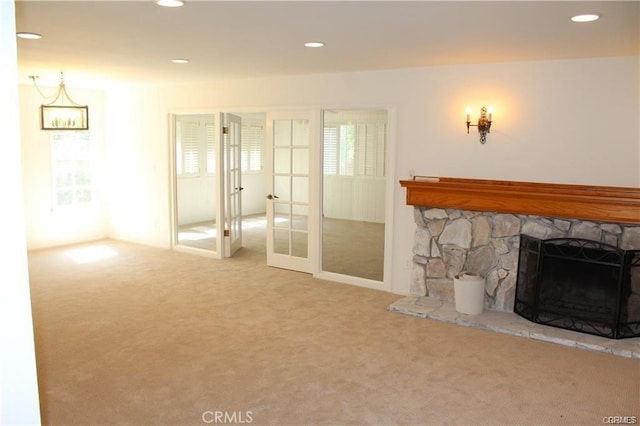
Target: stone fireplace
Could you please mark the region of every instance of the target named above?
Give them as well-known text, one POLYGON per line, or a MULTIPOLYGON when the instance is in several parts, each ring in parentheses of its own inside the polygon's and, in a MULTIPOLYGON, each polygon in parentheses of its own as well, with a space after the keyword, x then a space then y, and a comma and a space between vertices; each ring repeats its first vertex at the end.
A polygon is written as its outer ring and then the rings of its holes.
POLYGON ((411 280, 411 294, 453 302, 453 278, 462 271, 472 271, 480 274, 486 279, 485 296, 485 308, 493 310, 513 312, 514 304, 521 233, 540 239, 563 238, 576 238, 597 241, 626 250, 640 249, 640 226, 617 223, 606 223, 573 219, 566 219, 529 215, 475 211, 451 208, 435 208, 416 206, 413 211, 416 224, 413 248, 413 262, 411 280))
MULTIPOLYGON (((640 338, 614 339, 541 324, 514 313, 519 256, 522 236, 527 235, 543 240, 560 238, 589 240, 603 246, 635 251, 640 250, 640 188, 592 186, 432 177, 417 177, 399 182, 406 190, 406 204, 412 206, 416 226, 412 250, 411 293, 388 306, 389 311, 461 325, 633 358, 640 359, 640 338), (461 314, 454 308, 454 277, 461 271, 477 272, 485 276, 485 311, 478 315, 461 314)), ((631 283, 634 307, 640 294, 639 280, 636 276, 631 283)), ((634 267, 634 273, 640 274, 640 267, 634 267)), ((640 257, 631 261, 638 266, 640 257)))
POLYGON ((411 293, 445 301, 453 301, 453 278, 462 271, 471 271, 482 275, 486 280, 485 307, 491 310, 513 312, 517 276, 520 235, 525 234, 539 239, 566 238, 586 239, 626 250, 640 250, 640 189, 636 188, 553 184, 433 177, 416 177, 412 180, 399 182, 407 191, 407 204, 414 206, 414 217, 416 225, 413 247, 413 262, 411 278, 411 293))

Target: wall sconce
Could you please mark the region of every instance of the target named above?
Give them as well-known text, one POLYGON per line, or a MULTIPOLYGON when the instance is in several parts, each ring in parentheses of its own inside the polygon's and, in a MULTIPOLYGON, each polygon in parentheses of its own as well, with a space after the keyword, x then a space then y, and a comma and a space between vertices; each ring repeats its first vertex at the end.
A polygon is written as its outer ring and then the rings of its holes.
MULTIPOLYGON (((66 91, 63 74, 61 71, 61 78, 59 87, 52 102, 48 104, 43 104, 40 106, 41 126, 41 130, 88 130, 88 106, 83 106, 76 103, 70 98, 66 91)), ((37 86, 36 81, 37 76, 27 76, 33 81, 34 85, 42 97, 46 98, 37 86)))
POLYGON ((470 117, 471 109, 467 106, 466 113, 466 120, 467 132, 469 135, 469 130, 471 126, 477 126, 480 137, 480 143, 485 145, 486 141, 486 136, 490 131, 491 126, 492 122, 492 116, 493 110, 491 106, 487 110, 487 108, 483 106, 480 111, 480 116, 478 120, 478 124, 471 124, 470 117))

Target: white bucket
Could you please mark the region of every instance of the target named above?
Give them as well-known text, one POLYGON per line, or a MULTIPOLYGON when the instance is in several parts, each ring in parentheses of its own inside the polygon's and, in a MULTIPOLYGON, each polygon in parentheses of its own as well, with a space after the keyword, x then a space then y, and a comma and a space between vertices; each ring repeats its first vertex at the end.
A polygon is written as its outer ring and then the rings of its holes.
POLYGON ((484 306, 485 283, 485 279, 475 273, 467 272, 463 272, 454 277, 454 286, 455 306, 456 310, 460 313, 471 315, 477 315, 483 312, 484 306))

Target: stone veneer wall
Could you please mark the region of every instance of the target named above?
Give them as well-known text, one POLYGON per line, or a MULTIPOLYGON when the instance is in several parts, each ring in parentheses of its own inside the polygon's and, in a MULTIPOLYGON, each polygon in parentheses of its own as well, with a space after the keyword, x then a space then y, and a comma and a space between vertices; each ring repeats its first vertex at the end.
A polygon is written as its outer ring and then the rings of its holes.
MULTIPOLYGON (((481 274, 486 280, 485 308, 503 311, 513 311, 517 273, 520 233, 526 234, 540 239, 570 237, 598 241, 628 250, 640 248, 640 226, 610 223, 598 223, 572 219, 562 219, 534 216, 423 207, 414 207, 414 215, 417 226, 414 240, 411 291, 413 295, 426 296, 449 301, 454 301, 453 278, 462 271, 469 271, 481 274)), ((633 289, 634 293, 640 294, 640 289, 633 289)))

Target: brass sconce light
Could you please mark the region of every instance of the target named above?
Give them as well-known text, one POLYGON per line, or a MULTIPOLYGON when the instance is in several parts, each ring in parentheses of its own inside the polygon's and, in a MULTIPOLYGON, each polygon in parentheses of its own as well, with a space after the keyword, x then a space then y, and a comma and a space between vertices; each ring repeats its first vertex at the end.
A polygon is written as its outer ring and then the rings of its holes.
MULTIPOLYGON (((69 97, 65 87, 63 73, 61 73, 60 80, 60 84, 52 102, 48 104, 42 104, 40 108, 41 124, 41 130, 88 130, 88 106, 83 106, 76 103, 69 97)), ((36 83, 37 76, 29 76, 33 81, 34 85, 42 97, 46 98, 39 89, 36 83)))
POLYGON ((476 126, 480 135, 480 143, 485 145, 486 141, 486 137, 490 130, 492 122, 492 115, 493 111, 491 105, 488 109, 483 106, 480 111, 480 116, 478 120, 478 124, 471 124, 470 117, 471 110, 467 106, 466 113, 466 120, 467 132, 469 135, 469 130, 471 126, 476 126))

